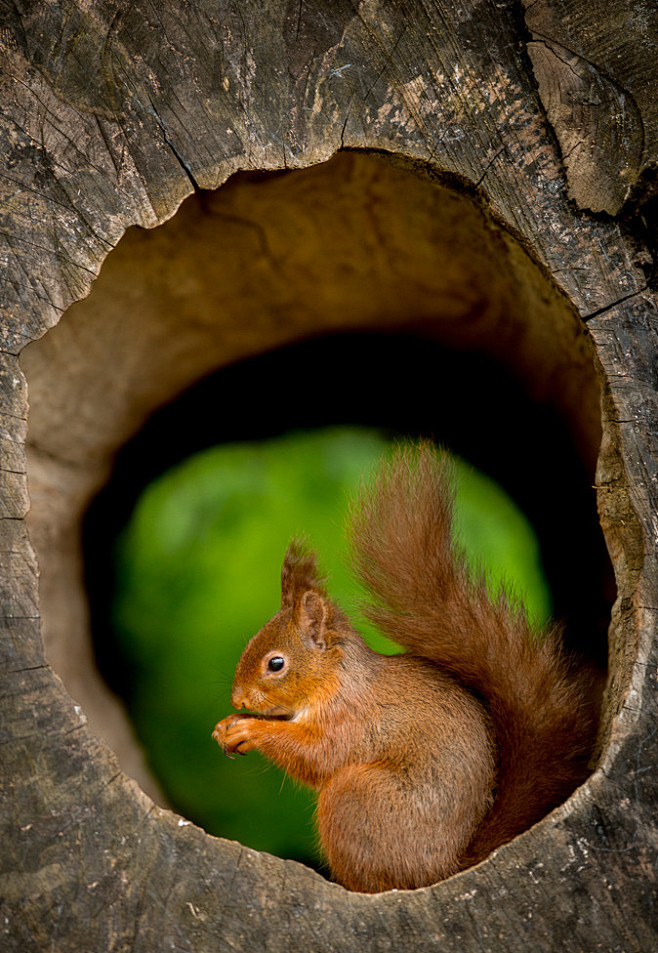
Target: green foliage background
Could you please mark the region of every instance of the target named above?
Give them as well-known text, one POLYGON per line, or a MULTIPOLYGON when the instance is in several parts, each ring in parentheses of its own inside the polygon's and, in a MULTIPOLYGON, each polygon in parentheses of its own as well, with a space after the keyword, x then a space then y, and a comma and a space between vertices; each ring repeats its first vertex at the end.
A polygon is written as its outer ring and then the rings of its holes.
MULTIPOLYGON (((175 808, 208 830, 258 849, 312 863, 315 856, 312 795, 283 776, 256 753, 233 760, 226 760, 210 736, 215 723, 231 711, 229 699, 233 669, 246 642, 279 608, 279 566, 290 537, 301 534, 318 552, 334 598, 357 619, 358 591, 347 570, 345 528, 346 505, 363 478, 392 445, 380 433, 350 428, 295 433, 262 443, 218 446, 189 458, 147 487, 116 547, 117 587, 113 619, 120 651, 130 672, 129 710, 154 771, 175 808)), ((457 460, 459 486, 456 531, 472 562, 486 568, 494 587, 503 579, 524 599, 530 613, 540 620, 550 615, 550 598, 542 572, 537 542, 530 525, 501 489, 487 478, 457 460)), ((363 624, 361 631, 380 652, 396 649, 363 624)))

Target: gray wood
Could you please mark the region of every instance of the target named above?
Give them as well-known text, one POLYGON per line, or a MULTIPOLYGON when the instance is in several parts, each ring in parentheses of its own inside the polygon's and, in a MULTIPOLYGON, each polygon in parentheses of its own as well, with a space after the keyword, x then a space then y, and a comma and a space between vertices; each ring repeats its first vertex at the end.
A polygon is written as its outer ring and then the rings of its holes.
POLYGON ((655 169, 658 156, 658 115, 655 93, 658 82, 658 10, 652 0, 623 0, 612 5, 597 1, 585 4, 576 0, 524 0, 527 26, 533 38, 528 47, 543 103, 558 138, 567 172, 570 193, 580 207, 616 215, 627 199, 642 200, 649 194, 655 194, 655 169))
MULTIPOLYGON (((4 5, 0 25, 2 68, 0 259, 3 265, 0 390, 2 421, 0 504, 1 795, 0 946, 9 951, 302 949, 307 950, 653 950, 658 944, 654 873, 658 849, 658 747, 655 619, 658 606, 655 525, 658 511, 656 301, 644 273, 649 254, 627 228, 574 209, 558 151, 538 95, 516 6, 487 0, 425 4, 377 0, 353 3, 201 0, 198 4, 118 0, 82 5, 66 2, 4 5), (42 658, 35 556, 23 526, 27 503, 24 445, 28 403, 17 353, 55 324, 68 306, 88 293, 103 261, 129 226, 161 224, 195 188, 216 189, 236 170, 296 169, 328 160, 340 148, 385 151, 425 164, 477 198, 525 247, 571 302, 591 331, 604 382, 604 439, 598 467, 599 504, 620 590, 611 625, 611 676, 600 760, 590 780, 562 808, 480 866, 431 889, 369 897, 349 893, 302 867, 210 836, 155 804, 119 770, 114 754, 87 728, 85 714, 42 658)), ((622 157, 626 183, 636 181, 647 156, 638 154, 631 115, 622 157)), ((611 139, 596 139, 604 173, 612 167, 611 139)), ((627 193, 612 188, 604 207, 616 212, 627 193)), ((540 79, 539 57, 556 48, 543 39, 531 55, 540 79)), ((609 3, 599 21, 615 24, 609 3)))

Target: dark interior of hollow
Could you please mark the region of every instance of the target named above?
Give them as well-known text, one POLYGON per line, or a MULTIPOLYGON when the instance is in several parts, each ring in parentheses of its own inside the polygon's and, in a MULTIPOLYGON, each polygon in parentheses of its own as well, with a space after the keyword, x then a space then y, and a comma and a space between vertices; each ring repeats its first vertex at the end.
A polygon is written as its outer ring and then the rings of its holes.
POLYGON ((122 696, 129 690, 129 676, 116 651, 110 624, 113 587, 112 544, 144 487, 159 473, 198 450, 220 443, 266 438, 294 429, 339 424, 375 426, 393 435, 428 436, 456 452, 501 483, 529 517, 539 537, 546 574, 552 590, 555 615, 566 623, 566 643, 589 656, 601 670, 606 666, 606 635, 614 589, 612 574, 596 512, 591 473, 586 470, 563 423, 552 408, 532 402, 512 375, 485 356, 449 350, 418 335, 371 334, 344 334, 311 339, 218 370, 153 415, 141 432, 118 453, 112 478, 90 506, 83 528, 87 591, 89 595, 93 637, 99 668, 110 686, 122 696))

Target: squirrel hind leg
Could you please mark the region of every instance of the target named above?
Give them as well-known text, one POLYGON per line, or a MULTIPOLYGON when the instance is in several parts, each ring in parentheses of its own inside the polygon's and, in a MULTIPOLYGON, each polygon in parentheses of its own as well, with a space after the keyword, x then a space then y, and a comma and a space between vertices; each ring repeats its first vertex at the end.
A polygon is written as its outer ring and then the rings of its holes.
POLYGON ((453 824, 430 823, 411 810, 404 780, 396 778, 388 767, 371 764, 348 766, 330 779, 320 792, 317 807, 317 826, 322 846, 334 879, 350 890, 371 893, 395 889, 413 889, 440 881, 458 872, 461 868, 457 859, 464 847, 463 843, 455 843, 453 824))

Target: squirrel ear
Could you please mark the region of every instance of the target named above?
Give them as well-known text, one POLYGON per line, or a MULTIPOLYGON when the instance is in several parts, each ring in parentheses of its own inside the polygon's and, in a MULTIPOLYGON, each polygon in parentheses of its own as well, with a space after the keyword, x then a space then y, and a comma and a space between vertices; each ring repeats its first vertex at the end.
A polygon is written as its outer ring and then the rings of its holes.
POLYGON ((304 593, 312 588, 322 596, 326 595, 323 578, 318 571, 315 553, 306 548, 299 540, 293 540, 289 546, 284 559, 281 574, 281 609, 293 609, 299 604, 304 593))
POLYGON ((308 590, 303 595, 298 606, 298 622, 301 632, 310 639, 314 647, 323 651, 328 647, 327 632, 328 607, 324 598, 316 590, 308 590))

